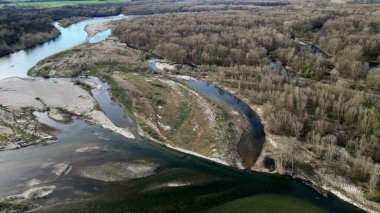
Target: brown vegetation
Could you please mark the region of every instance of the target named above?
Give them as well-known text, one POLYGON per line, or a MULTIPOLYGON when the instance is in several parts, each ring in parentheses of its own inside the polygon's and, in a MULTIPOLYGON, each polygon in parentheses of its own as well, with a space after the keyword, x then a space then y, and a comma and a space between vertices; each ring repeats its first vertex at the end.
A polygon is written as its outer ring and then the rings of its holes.
MULTIPOLYGON (((360 183, 368 191, 379 191, 377 166, 380 162, 380 99, 378 95, 351 89, 365 89, 372 92, 379 92, 379 69, 369 69, 369 62, 379 60, 380 50, 378 43, 380 20, 378 14, 379 8, 375 6, 343 6, 340 10, 319 4, 320 8, 304 9, 294 6, 267 9, 263 8, 250 12, 245 9, 229 11, 217 10, 198 12, 175 13, 145 16, 120 25, 116 31, 122 40, 133 46, 148 50, 167 59, 181 63, 198 64, 197 68, 187 74, 203 76, 225 87, 238 92, 240 96, 247 98, 251 103, 263 105, 267 132, 288 137, 286 148, 277 156, 282 162, 280 166, 297 170, 308 170, 313 178, 315 168, 305 167, 304 159, 295 159, 294 156, 300 149, 309 154, 314 162, 336 175, 344 177, 354 183, 360 183), (349 82, 348 87, 342 87, 334 82, 342 79, 349 82), (269 58, 275 59, 276 64, 271 70, 268 65, 269 58), (296 40, 307 41, 316 45, 311 46, 296 40), (322 80, 324 84, 314 80, 322 80)), ((173 12, 164 5, 151 13, 173 12)))
MULTIPOLYGON (((293 5, 285 7, 265 8, 255 8, 253 12, 248 8, 242 8, 234 10, 225 10, 217 9, 213 10, 203 9, 189 12, 179 5, 186 4, 165 4, 155 7, 151 4, 130 6, 126 9, 126 13, 134 13, 130 11, 153 13, 182 12, 156 15, 138 18, 120 26, 116 32, 123 40, 134 46, 149 50, 167 59, 181 63, 209 64, 221 66, 247 65, 262 66, 266 65, 268 56, 278 61, 278 65, 287 67, 296 75, 317 80, 327 80, 333 82, 339 77, 349 79, 349 87, 356 89, 366 89, 380 92, 373 84, 366 84, 374 74, 368 75, 370 69, 369 62, 380 61, 380 47, 379 32, 380 16, 377 7, 363 6, 346 6, 338 11, 334 7, 325 6, 319 9, 309 10, 301 10, 293 5), (312 43, 321 48, 298 43, 298 39, 312 43), (170 10, 173 6, 176 10, 170 10)), ((219 2, 210 6, 230 4, 219 2)), ((240 4, 237 0, 233 5, 240 4)), ((196 6, 202 3, 197 2, 196 6)), ((192 4, 186 0, 187 4, 192 4)))
POLYGON ((232 10, 254 10, 257 6, 265 7, 284 6, 289 4, 289 1, 263 0, 241 0, 237 1, 231 0, 201 0, 203 1, 195 0, 190 0, 186 1, 178 1, 174 3, 171 1, 164 1, 142 2, 134 1, 136 3, 124 8, 124 12, 129 15, 144 15, 157 14, 179 12, 194 12, 209 11, 232 10))
POLYGON ((110 91, 114 99, 118 101, 134 120, 140 129, 146 136, 174 146, 227 162, 232 165, 238 160, 237 146, 243 133, 248 127, 248 123, 241 114, 235 115, 232 109, 219 102, 211 102, 178 82, 161 77, 152 75, 146 64, 145 55, 140 51, 129 48, 110 37, 104 42, 93 44, 84 44, 41 61, 31 70, 28 75, 50 77, 70 77, 85 73, 100 77, 110 85, 110 91))

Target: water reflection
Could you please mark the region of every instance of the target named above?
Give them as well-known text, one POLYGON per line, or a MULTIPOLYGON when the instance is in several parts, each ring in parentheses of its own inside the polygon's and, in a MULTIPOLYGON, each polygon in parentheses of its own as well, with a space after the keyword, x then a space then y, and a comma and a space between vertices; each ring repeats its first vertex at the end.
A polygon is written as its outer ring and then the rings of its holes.
MULTIPOLYGON (((87 33, 85 30, 86 25, 91 24, 123 19, 129 18, 132 16, 125 16, 121 15, 105 18, 94 18, 77 23, 65 28, 59 26, 57 22, 53 25, 57 27, 61 34, 57 38, 35 47, 24 50, 19 51, 4 57, 0 58, 0 79, 11 77, 27 77, 27 71, 38 63, 39 61, 64 50, 66 50, 86 41, 87 37, 87 33)), ((111 30, 106 30, 97 35, 89 40, 96 42, 101 41, 105 39, 111 34, 111 30)))
POLYGON ((111 29, 108 29, 106 30, 96 34, 92 37, 89 39, 89 43, 97 43, 103 41, 109 37, 111 35, 112 31, 111 29))
POLYGON ((96 77, 91 76, 87 78, 81 80, 85 81, 89 81, 93 83, 95 85, 91 90, 93 96, 96 100, 100 106, 102 110, 111 121, 117 126, 123 128, 132 128, 136 127, 136 126, 132 118, 130 117, 125 113, 120 105, 116 103, 112 100, 108 90, 109 89, 109 85, 108 84, 101 81, 96 77))

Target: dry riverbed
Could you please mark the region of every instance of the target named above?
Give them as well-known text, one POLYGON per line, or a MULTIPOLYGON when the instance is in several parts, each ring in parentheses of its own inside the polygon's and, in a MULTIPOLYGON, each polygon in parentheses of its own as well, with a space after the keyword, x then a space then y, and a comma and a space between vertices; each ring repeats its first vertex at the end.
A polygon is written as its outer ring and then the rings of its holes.
POLYGON ((93 44, 86 43, 73 48, 73 49, 55 55, 45 59, 40 62, 27 73, 32 76, 53 77, 70 77, 75 76, 84 71, 90 66, 94 64, 98 65, 103 64, 122 63, 126 66, 132 67, 141 65, 141 59, 144 55, 140 52, 129 48, 125 48, 126 45, 119 42, 114 38, 110 38, 105 41, 99 43, 93 44))
POLYGON ((35 111, 48 111, 49 118, 61 122, 67 122, 71 120, 71 116, 77 116, 96 124, 120 133, 129 138, 134 138, 134 136, 129 130, 116 127, 103 113, 95 109, 96 103, 92 96, 86 91, 69 79, 32 79, 10 78, 0 81, 0 101, 1 105, 0 110, 0 149, 14 149, 29 145, 45 142, 50 142, 54 139, 51 129, 45 125, 39 123, 37 117, 32 113, 35 111))

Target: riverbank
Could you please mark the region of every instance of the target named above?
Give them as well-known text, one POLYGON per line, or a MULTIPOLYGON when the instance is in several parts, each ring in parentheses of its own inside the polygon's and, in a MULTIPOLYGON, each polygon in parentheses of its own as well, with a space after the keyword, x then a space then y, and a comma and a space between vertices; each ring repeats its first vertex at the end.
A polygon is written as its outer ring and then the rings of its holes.
MULTIPOLYGON (((356 184, 346 178, 336 174, 336 171, 324 161, 316 159, 315 155, 308 148, 303 145, 295 138, 276 135, 273 135, 266 131, 267 144, 266 142, 261 156, 256 165, 261 163, 262 164, 255 169, 258 171, 270 173, 276 173, 300 178, 309 182, 312 182, 315 188, 324 188, 332 192, 339 192, 339 196, 353 203, 360 208, 370 212, 379 210, 379 204, 375 202, 367 200, 364 195, 365 190, 367 190, 366 185, 356 184), (274 169, 270 168, 269 169, 264 165, 269 163, 269 167, 273 166, 271 162, 274 162, 274 169), (292 161, 291 167, 284 161, 292 161), (287 152, 293 153, 290 156, 287 152), (296 163, 293 167, 293 160, 296 163), (295 146, 292 145, 294 142, 295 146)), ((250 108, 258 113, 264 124, 266 124, 265 115, 263 106, 254 104, 246 98, 246 96, 237 92, 236 89, 226 88, 222 87, 238 97, 250 106, 250 108)), ((202 73, 199 75, 206 74, 202 76, 207 81, 215 83, 212 74, 208 73, 202 73)), ((168 67, 167 71, 174 68, 174 65, 167 66, 160 64, 159 65, 163 70, 168 67)), ((184 72, 178 70, 174 70, 173 73, 186 74, 191 73, 190 69, 184 72)), ((340 152, 344 152, 346 150, 337 150, 340 152)), ((218 82, 215 84, 221 86, 218 82)))
MULTIPOLYGON (((266 136, 266 142, 260 157, 252 169, 253 171, 290 176, 294 178, 300 179, 310 183, 317 191, 325 196, 328 195, 322 191, 324 190, 330 192, 341 199, 365 211, 375 213, 380 210, 380 205, 377 203, 369 201, 364 197, 364 191, 356 185, 348 182, 340 177, 333 175, 322 175, 322 181, 317 177, 308 175, 305 173, 294 173, 294 170, 290 168, 283 168, 271 170, 265 166, 265 158, 268 157, 275 159, 280 155, 280 149, 286 149, 287 138, 282 136, 274 135, 265 130, 266 136)), ((267 124, 265 117, 263 106, 251 103, 247 98, 240 94, 234 89, 226 87, 215 82, 212 83, 233 94, 246 103, 259 115, 264 126, 267 124)), ((299 145, 303 153, 300 155, 311 155, 310 151, 299 145)), ((307 162, 311 160, 311 156, 303 160, 307 162)))
MULTIPOLYGON (((68 77, 83 74, 99 76, 109 84, 112 95, 121 105, 124 109, 137 119, 137 123, 141 125, 141 129, 164 141, 175 147, 180 147, 200 153, 205 156, 220 160, 222 155, 231 164, 235 164, 237 160, 236 145, 231 145, 239 142, 243 122, 226 122, 230 120, 242 120, 239 115, 229 113, 230 109, 222 107, 220 103, 207 101, 192 90, 176 82, 147 74, 148 68, 144 59, 144 54, 140 51, 128 48, 116 38, 111 36, 103 42, 95 44, 85 43, 70 50, 45 59, 39 63, 29 71, 29 75, 35 76, 58 77, 68 77), (193 143, 184 143, 187 141, 193 141, 193 143), (125 92, 119 91, 120 87, 125 92)), ((101 23, 89 24, 85 29, 89 35, 106 30, 111 25, 101 23)))
MULTIPOLYGON (((118 64, 117 61, 108 62, 104 61, 100 63, 94 63, 95 67, 87 66, 83 66, 84 71, 88 71, 88 73, 96 72, 93 70, 100 70, 103 72, 108 74, 105 78, 111 77, 111 81, 120 80, 117 83, 125 82, 124 83, 122 88, 119 84, 110 83, 111 87, 110 91, 115 99, 122 97, 120 103, 128 109, 130 103, 129 97, 132 96, 140 97, 138 96, 142 94, 142 98, 143 100, 142 104, 136 105, 131 109, 139 109, 142 116, 140 118, 145 115, 145 121, 155 122, 157 129, 161 128, 162 130, 169 131, 168 126, 173 127, 167 123, 162 122, 163 115, 155 112, 155 110, 162 109, 168 109, 168 112, 175 114, 173 109, 172 111, 170 107, 165 106, 161 101, 162 99, 162 95, 167 95, 172 93, 170 92, 166 92, 165 89, 176 87, 172 82, 168 82, 163 79, 152 78, 150 75, 141 75, 141 72, 137 73, 134 71, 129 70, 131 65, 127 64, 118 64), (134 88, 131 88, 131 84, 128 83, 135 81, 135 87, 140 86, 139 91, 134 88), (148 91, 157 91, 162 88, 164 88, 162 93, 157 94, 148 91), (127 89, 132 89, 133 93, 126 93, 127 89), (117 79, 114 77, 116 76, 120 77, 117 79), (144 106, 149 106, 145 109, 144 106)), ((180 148, 169 143, 168 147, 186 153, 193 155, 201 155, 196 152, 188 151, 188 149, 180 148)), ((76 55, 85 61, 86 58, 90 58, 93 56, 90 54, 84 54, 87 50, 87 49, 81 54, 76 55)), ((195 136, 194 132, 197 133, 196 129, 189 128, 187 125, 185 129, 189 131, 195 136)), ((182 108, 183 105, 179 103, 175 109, 182 108)), ((216 162, 218 161, 216 159, 206 157, 207 159, 216 162)), ((138 63, 140 65, 146 63, 146 61, 141 61, 138 63)), ((45 70, 51 73, 48 65, 45 70)), ((101 43, 93 46, 103 47, 101 43)), ((199 129, 204 130, 203 126, 198 126, 198 130, 199 129)), ((189 97, 184 95, 188 92, 181 92, 184 97, 189 97)), ((59 72, 59 70, 55 70, 53 76, 59 72)), ((116 42, 113 44, 118 44, 121 48, 123 45, 116 42)), ((185 138, 189 141, 193 141, 192 138, 185 138)), ((175 121, 179 119, 176 117, 171 120, 175 121)), ((187 120, 183 122, 193 124, 187 120)), ((73 74, 79 74, 76 70, 73 74)), ((108 55, 106 50, 103 54, 108 55)), ((186 99, 182 97, 178 100, 186 99)), ((146 131, 151 131, 148 127, 146 131)), ((224 163, 219 160, 219 163, 225 164, 224 163)), ((194 116, 197 117, 203 118, 204 117, 198 116, 194 116)), ((137 69, 141 69, 141 67, 137 67, 137 69)), ((126 52, 130 52, 132 50, 126 51, 126 52)), ((178 99, 173 98, 174 101, 178 99)), ((184 115, 180 113, 180 116, 184 115)), ((228 120, 227 118, 222 120, 228 120)), ((61 59, 64 61, 66 59, 61 59)), ((64 68, 60 68, 63 70, 64 68)), ((198 121, 194 123, 198 123, 198 121)))
MULTIPOLYGON (((276 173, 280 174, 285 175, 295 176, 295 174, 285 168, 282 168, 276 171, 267 168, 263 166, 257 166, 259 163, 264 164, 264 161, 268 159, 276 160, 277 154, 281 152, 281 148, 284 148, 284 144, 289 141, 286 137, 275 136, 270 134, 266 131, 267 142, 264 147, 263 152, 268 154, 262 154, 258 160, 256 167, 252 168, 256 171, 271 173, 276 173)), ((251 108, 260 116, 265 124, 264 110, 261 106, 249 104, 251 108)), ((318 183, 311 177, 300 174, 297 175, 304 180, 308 180, 314 183, 315 186, 319 186, 317 188, 327 187, 319 182, 318 183)), ((234 91, 227 88, 223 88, 225 89, 238 97, 246 103, 250 103, 246 98, 238 94, 234 91)), ((159 68, 168 68, 172 70, 173 66, 167 66, 163 63, 159 64, 159 68)), ((302 153, 306 155, 310 154, 307 150, 301 147, 302 153)), ((171 147, 179 151, 189 150, 187 149, 179 148, 175 146, 171 147)), ((361 206, 357 203, 356 205, 363 209, 366 209, 365 205, 361 206)), ((351 199, 350 202, 354 203, 356 199, 351 199)), ((329 191, 333 192, 333 188, 329 187, 329 191)), ((187 154, 194 154, 198 152, 191 152, 187 154)), ((310 161, 310 157, 308 157, 306 162, 310 161)), ((215 161, 215 159, 209 158, 207 159, 215 161)), ((343 199, 342 192, 341 194, 343 199)), ((219 84, 215 84, 219 86, 219 84)), ((110 41, 105 41, 108 42, 110 41)))
POLYGON ((61 34, 61 33, 57 28, 53 28, 50 32, 44 32, 36 33, 37 35, 35 39, 31 42, 27 44, 22 44, 22 43, 15 45, 11 46, 8 51, 1 51, 0 53, 0 57, 3 57, 8 56, 19 51, 28 50, 26 49, 31 49, 38 46, 55 39, 59 37, 61 34))
POLYGON ((119 133, 128 138, 134 138, 134 135, 127 129, 116 127, 104 114, 96 109, 96 102, 89 93, 70 79, 33 79, 9 78, 0 80, 0 99, 2 115, 0 119, 2 125, 0 125, 1 144, 0 149, 13 149, 23 147, 29 145, 54 141, 54 137, 51 131, 45 131, 50 129, 44 125, 38 123, 37 117, 33 115, 33 111, 48 111, 51 118, 60 122, 66 122, 72 118, 69 117, 76 116, 82 118, 90 122, 119 133), (17 116, 18 112, 22 112, 21 117, 17 116))
MULTIPOLYGON (((293 137, 274 135, 266 130, 267 142, 253 170, 262 172, 275 174, 285 175, 304 180, 312 184, 318 191, 322 191, 326 190, 336 195, 362 209, 369 212, 377 212, 380 208, 378 202, 368 200, 368 183, 355 179, 341 171, 337 165, 340 158, 328 161, 315 155, 313 148, 293 137)), ((240 84, 238 80, 231 82, 225 80, 224 84, 220 83, 224 75, 234 76, 233 72, 229 73, 227 68, 219 67, 223 71, 217 72, 215 67, 211 67, 209 73, 206 66, 202 72, 202 68, 195 70, 172 70, 173 73, 177 73, 185 75, 191 75, 212 83, 235 95, 245 102, 249 104, 250 108, 258 113, 264 124, 268 125, 266 118, 272 116, 265 113, 265 109, 263 105, 254 104, 253 100, 257 96, 259 100, 262 93, 258 94, 246 93, 249 91, 240 88, 240 84), (235 87, 228 87, 224 85, 234 85, 235 87), (253 99, 246 98, 250 97, 253 99)), ((336 152, 341 153, 345 156, 350 156, 344 148, 335 146, 336 152)), ((245 85, 241 88, 258 87, 254 83, 250 84, 244 81, 245 85)), ((351 165, 342 164, 340 166, 350 169, 351 165)), ((374 173, 376 176, 376 165, 375 163, 374 173)), ((262 80, 263 76, 255 76, 262 80)), ((276 80, 282 80, 280 75, 276 80)), ((371 165, 361 165, 371 167, 371 165)), ((273 126, 273 118, 271 123, 273 126)), ((347 160, 349 164, 351 160, 347 160)), ((177 67, 182 67, 178 64, 177 67)))
POLYGON ((220 161, 228 162, 228 164, 235 164, 239 157, 235 148, 240 138, 245 124, 244 120, 240 114, 231 114, 229 109, 221 103, 209 101, 180 83, 165 78, 161 76, 156 76, 143 72, 122 72, 117 71, 109 76, 104 72, 104 68, 95 67, 90 69, 92 74, 96 73, 108 82, 111 85, 110 92, 113 96, 124 108, 128 112, 132 114, 138 125, 140 135, 159 141, 172 148, 187 150, 220 161), (125 91, 119 96, 120 89, 125 91), (126 96, 128 101, 123 101, 126 96))
MULTIPOLYGON (((294 178, 303 180, 324 196, 328 196, 329 192, 367 212, 376 212, 380 209, 378 203, 367 200, 364 195, 363 186, 352 183, 344 177, 340 176, 329 170, 327 165, 320 160, 315 159, 315 155, 294 138, 272 134, 265 129, 266 137, 266 142, 260 156, 252 168, 253 171, 290 176, 294 178), (288 166, 284 161, 292 161, 292 167, 288 166), (289 147, 294 147, 289 152, 289 147), (290 152, 293 156, 289 156, 290 152)), ((225 91, 234 95, 244 102, 248 104, 250 108, 258 114, 263 124, 267 125, 265 110, 262 105, 255 104, 244 95, 238 92, 237 88, 232 88, 224 86, 217 81, 213 80, 213 76, 206 76, 204 79, 221 88, 225 91)), ((164 72, 164 68, 171 67, 171 72, 187 74, 189 73, 180 70, 174 69, 175 65, 168 62, 166 66, 164 61, 160 62, 161 71, 164 72)), ((193 79, 190 76, 183 79, 193 79)))

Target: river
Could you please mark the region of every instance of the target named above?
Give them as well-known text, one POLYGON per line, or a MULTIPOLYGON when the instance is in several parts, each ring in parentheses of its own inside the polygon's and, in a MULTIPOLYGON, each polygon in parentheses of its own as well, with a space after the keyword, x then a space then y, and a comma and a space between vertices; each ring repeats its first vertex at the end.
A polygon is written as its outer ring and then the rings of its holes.
MULTIPOLYGON (((46 198, 32 201, 43 206, 45 206, 37 211, 45 212, 196 212, 200 211, 215 212, 360 212, 360 210, 334 196, 325 198, 301 181, 285 177, 238 170, 221 165, 196 157, 178 152, 141 138, 135 140, 127 139, 113 132, 77 119, 67 124, 57 123, 48 118, 47 113, 35 112, 41 122, 54 127, 58 142, 50 145, 37 145, 16 150, 0 151, 0 197, 23 193, 34 183, 38 185, 56 185, 54 192, 46 198), (142 161, 154 162, 158 166, 153 175, 144 178, 111 182, 106 182, 85 178, 81 174, 84 169, 110 162, 129 162, 142 161), (58 163, 67 163, 73 168, 68 174, 57 177, 51 172, 58 163), (84 147, 95 147, 100 147, 102 151, 92 152, 78 152, 84 147)), ((39 61, 47 57, 86 41, 101 42, 112 32, 106 31, 89 39, 84 29, 86 25, 94 21, 114 20, 113 19, 97 18, 77 23, 65 28, 60 28, 61 37, 34 48, 17 52, 9 56, 0 59, 0 79, 11 77, 27 77, 27 71, 39 61)), ((209 98, 218 98, 251 115, 252 133, 253 138, 262 139, 263 133, 259 118, 243 103, 231 95, 210 84, 194 80, 188 82, 189 86, 209 98)), ((133 121, 123 113, 119 106, 111 101, 106 85, 94 77, 93 81, 103 85, 98 89, 92 89, 92 93, 107 116, 118 126, 134 126, 133 121)))
POLYGON ((16 52, 4 57, 0 58, 0 79, 17 76, 20 77, 27 77, 27 72, 30 68, 34 66, 43 59, 55 54, 73 47, 88 40, 92 43, 98 42, 103 40, 110 35, 111 31, 107 30, 99 33, 90 38, 87 37, 87 33, 85 30, 86 25, 96 23, 104 22, 112 20, 116 20, 130 18, 122 15, 117 16, 104 18, 94 18, 80 22, 76 24, 71 25, 66 28, 60 27, 58 23, 54 23, 54 26, 59 29, 61 34, 56 38, 41 45, 16 52))

